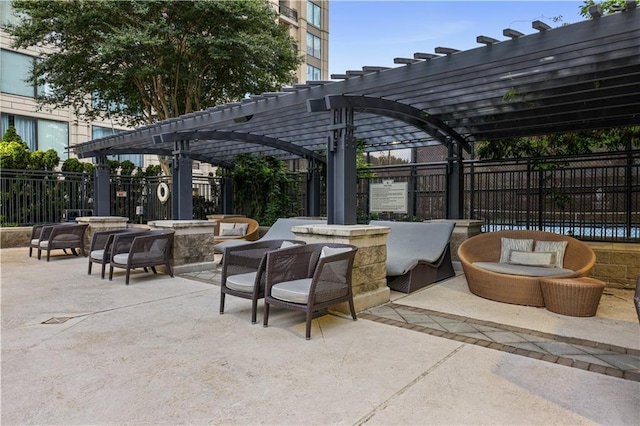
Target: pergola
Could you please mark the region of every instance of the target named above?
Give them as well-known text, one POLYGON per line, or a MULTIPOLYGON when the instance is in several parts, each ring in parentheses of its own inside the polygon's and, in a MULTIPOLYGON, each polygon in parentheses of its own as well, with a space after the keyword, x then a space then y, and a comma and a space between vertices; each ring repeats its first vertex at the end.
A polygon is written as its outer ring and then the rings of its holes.
POLYGON ((109 177, 105 157, 120 154, 157 154, 173 156, 173 219, 192 218, 191 161, 195 160, 232 168, 236 154, 258 152, 284 160, 306 158, 310 163, 307 214, 313 216, 319 211, 319 180, 316 167, 318 162, 327 161, 327 214, 329 224, 356 224, 356 139, 365 140, 367 152, 384 151, 442 144, 448 148, 447 218, 462 218, 462 153, 479 141, 623 126, 640 125, 640 16, 635 1, 627 1, 625 9, 601 18, 598 9, 592 9, 593 19, 553 29, 538 20, 531 24, 536 32, 527 36, 510 29, 503 30, 504 41, 485 36, 477 37, 481 47, 465 51, 437 46, 434 54, 418 52, 411 58, 394 58, 395 68, 368 67, 332 76, 335 81, 310 81, 274 92, 251 96, 241 102, 229 103, 74 146, 74 151, 80 158, 98 157, 95 205, 97 215, 108 215, 110 206, 109 177))

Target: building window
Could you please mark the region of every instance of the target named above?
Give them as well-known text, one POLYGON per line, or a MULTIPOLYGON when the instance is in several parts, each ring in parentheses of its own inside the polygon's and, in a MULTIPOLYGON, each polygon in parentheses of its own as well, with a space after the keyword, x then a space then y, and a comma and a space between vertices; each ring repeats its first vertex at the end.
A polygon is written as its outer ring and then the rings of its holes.
POLYGON ((307 54, 319 59, 321 59, 321 38, 314 35, 310 33, 307 33, 307 54))
POLYGON ((321 7, 309 1, 307 3, 307 22, 321 29, 321 7))
POLYGON ((12 6, 12 1, 2 0, 4 1, 0 1, 0 26, 4 28, 9 24, 19 24, 19 18, 14 12, 12 6))
MULTIPOLYGON (((143 154, 120 154, 122 155, 110 156, 107 157, 112 160, 117 160, 121 163, 127 160, 131 161, 136 167, 143 167, 143 154)), ((123 130, 106 127, 96 126, 92 126, 92 139, 98 139, 103 137, 107 137, 121 132, 125 130, 123 130)))
POLYGON ((0 122, 0 130, 3 136, 9 126, 14 126, 18 135, 26 142, 32 152, 37 150, 46 151, 53 148, 64 162, 68 157, 68 146, 69 136, 68 123, 49 120, 40 119, 8 114, 2 114, 0 122))
POLYGON ((35 97, 35 86, 24 81, 31 73, 34 61, 32 56, 26 55, 3 49, 0 52, 0 90, 4 93, 28 97, 35 97))
POLYGON ((316 81, 321 80, 321 71, 319 68, 309 65, 307 65, 307 81, 316 81))
POLYGON ((39 119, 37 127, 38 150, 46 151, 50 149, 54 149, 63 161, 68 159, 68 123, 39 119))

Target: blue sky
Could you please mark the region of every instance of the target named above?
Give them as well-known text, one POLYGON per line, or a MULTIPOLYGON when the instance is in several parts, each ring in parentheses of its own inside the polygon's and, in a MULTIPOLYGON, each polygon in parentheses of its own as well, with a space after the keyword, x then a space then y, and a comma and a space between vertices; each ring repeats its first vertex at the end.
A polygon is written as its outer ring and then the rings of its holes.
POLYGON ((329 68, 330 74, 342 74, 349 70, 359 70, 364 66, 378 66, 397 67, 393 62, 394 57, 413 57, 414 52, 434 53, 434 49, 439 46, 465 50, 483 46, 476 42, 476 36, 483 35, 500 40, 508 40, 502 34, 503 29, 510 28, 528 35, 537 31, 531 28, 531 21, 540 20, 553 27, 583 21, 578 11, 583 1, 455 1, 434 1, 330 0, 330 23, 329 68), (562 22, 554 22, 552 18, 562 16, 562 22))

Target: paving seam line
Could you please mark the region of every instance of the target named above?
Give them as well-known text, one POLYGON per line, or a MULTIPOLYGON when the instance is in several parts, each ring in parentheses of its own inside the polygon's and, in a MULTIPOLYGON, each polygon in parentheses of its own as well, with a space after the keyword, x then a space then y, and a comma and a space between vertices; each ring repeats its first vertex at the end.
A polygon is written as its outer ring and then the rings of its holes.
POLYGON ((370 420, 374 415, 383 410, 392 402, 402 395, 420 381, 434 371, 441 365, 458 353, 465 345, 462 344, 446 355, 437 362, 404 386, 398 391, 377 406, 367 414, 354 423, 354 426, 361 426, 370 420))

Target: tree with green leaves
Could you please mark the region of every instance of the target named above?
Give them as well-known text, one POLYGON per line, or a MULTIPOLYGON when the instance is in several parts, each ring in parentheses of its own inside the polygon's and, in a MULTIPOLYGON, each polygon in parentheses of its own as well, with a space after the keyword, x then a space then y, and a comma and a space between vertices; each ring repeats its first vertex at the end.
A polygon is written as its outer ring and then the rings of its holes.
POLYGON ((241 212, 247 216, 256 219, 260 224, 271 225, 280 217, 288 217, 290 200, 287 189, 290 182, 285 163, 272 156, 267 156, 260 154, 243 153, 236 156, 234 166, 230 172, 234 187, 234 204, 237 212, 241 212))
POLYGON ((586 18, 590 18, 589 8, 592 6, 597 5, 603 14, 610 14, 625 7, 625 0, 605 0, 601 1, 587 0, 583 0, 583 4, 580 8, 580 15, 586 18))
POLYGON ((495 160, 534 157, 561 156, 581 154, 587 154, 599 151, 617 151, 624 150, 630 147, 640 147, 640 127, 627 127, 565 133, 531 137, 523 137, 476 143, 476 151, 477 158, 495 160))
POLYGON ((87 162, 82 162, 75 158, 69 158, 63 162, 61 169, 64 172, 71 172, 80 173, 84 172, 88 174, 93 175, 95 170, 95 166, 91 163, 87 162))
POLYGON ((63 1, 37 0, 15 0, 11 5, 22 19, 8 28, 18 49, 37 45, 44 52, 33 68, 29 81, 51 88, 37 98, 39 106, 72 107, 77 115, 88 120, 109 117, 122 124, 133 125, 167 119, 230 101, 237 101, 249 93, 272 91, 293 80, 293 73, 300 62, 286 27, 278 23, 277 15, 267 0, 185 1, 143 0, 136 1, 88 0, 63 1))
POLYGON ((30 151, 28 146, 17 133, 15 127, 9 126, 2 139, 0 146, 0 169, 27 169, 29 164, 30 156, 30 151))
MULTIPOLYGON (((60 161, 60 158, 56 150, 50 149, 45 152, 38 150, 32 153, 31 154, 29 162, 29 168, 36 170, 42 170, 53 171, 58 165, 60 161)), ((91 164, 89 163, 82 163, 85 164, 91 164)))
POLYGON ((40 150, 31 152, 28 146, 17 132, 14 126, 9 126, 0 143, 0 169, 37 170, 47 170, 52 171, 58 166, 60 159, 58 154, 54 149, 50 149, 45 152, 40 150))

